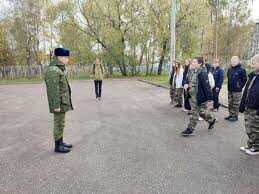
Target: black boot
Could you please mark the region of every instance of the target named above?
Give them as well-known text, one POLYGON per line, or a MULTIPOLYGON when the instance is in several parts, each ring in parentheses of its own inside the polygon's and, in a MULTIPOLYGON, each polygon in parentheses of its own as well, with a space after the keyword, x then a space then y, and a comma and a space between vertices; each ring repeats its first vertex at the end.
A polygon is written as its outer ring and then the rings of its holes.
POLYGON ((73 147, 72 144, 67 144, 63 141, 63 137, 62 136, 61 141, 62 145, 67 148, 72 148, 73 147))
POLYGON ((209 128, 209 130, 213 129, 215 124, 217 120, 215 119, 210 123, 209 124, 208 130, 209 128))
POLYGON ((181 136, 187 137, 192 135, 194 130, 190 128, 188 128, 180 134, 183 135, 181 136))
POLYGON ((70 152, 70 149, 67 148, 63 146, 62 141, 62 139, 58 139, 60 140, 55 141, 55 152, 60 153, 66 153, 70 152))

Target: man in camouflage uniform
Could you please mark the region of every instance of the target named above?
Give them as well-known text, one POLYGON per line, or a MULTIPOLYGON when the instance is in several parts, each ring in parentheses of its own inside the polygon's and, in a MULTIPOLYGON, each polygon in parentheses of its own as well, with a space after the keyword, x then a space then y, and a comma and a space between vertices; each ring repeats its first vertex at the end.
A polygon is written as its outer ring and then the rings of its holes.
POLYGON ((182 132, 183 137, 184 136, 188 136, 192 135, 193 131, 194 131, 198 121, 200 115, 205 121, 206 121, 210 124, 209 125, 208 129, 212 129, 214 127, 216 120, 214 116, 210 113, 207 110, 207 105, 209 109, 213 109, 213 97, 211 88, 209 83, 207 71, 202 67, 203 63, 203 59, 200 57, 194 59, 191 66, 192 69, 187 82, 184 87, 189 93, 191 97, 191 104, 192 108, 191 112, 190 121, 188 125, 186 130, 182 132))
POLYGON ((67 75, 65 66, 69 61, 69 57, 70 53, 69 50, 62 48, 55 48, 55 57, 47 68, 45 74, 45 79, 50 113, 54 113, 54 127, 53 132, 55 143, 55 152, 62 153, 68 153, 73 146, 71 144, 67 144, 63 142, 63 132, 65 125, 65 116, 66 112, 73 109, 71 98, 71 89, 67 79, 67 75))
POLYGON ((248 75, 249 78, 244 91, 243 94, 241 103, 240 108, 240 112, 244 112, 245 120, 245 124, 246 132, 248 137, 247 146, 242 147, 239 149, 250 155, 259 155, 259 102, 258 98, 259 94, 259 54, 256 55, 256 56, 252 58, 252 62, 251 67, 252 67, 254 71, 248 75))
POLYGON ((243 88, 244 87, 247 80, 246 71, 242 66, 238 57, 237 56, 233 56, 231 60, 231 66, 228 70, 227 74, 228 80, 228 91, 229 111, 229 116, 225 118, 225 119, 229 121, 234 122, 238 121, 238 116, 239 108, 242 96, 242 92, 243 88))

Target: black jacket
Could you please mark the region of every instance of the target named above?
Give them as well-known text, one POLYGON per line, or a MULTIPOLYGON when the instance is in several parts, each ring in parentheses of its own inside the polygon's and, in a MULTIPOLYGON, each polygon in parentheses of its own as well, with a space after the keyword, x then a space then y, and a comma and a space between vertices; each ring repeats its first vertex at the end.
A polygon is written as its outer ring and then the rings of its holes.
POLYGON ((187 66, 186 65, 184 69, 183 78, 182 85, 184 86, 187 82, 188 77, 189 67, 187 66))
POLYGON ((242 112, 242 113, 247 109, 251 109, 258 110, 257 113, 259 116, 259 74, 254 72, 253 72, 249 74, 247 83, 245 89, 243 93, 242 100, 240 106, 240 112, 242 112), (255 77, 253 84, 249 90, 249 88, 250 84, 254 77, 255 77))
POLYGON ((211 87, 209 81, 208 76, 208 72, 207 74, 206 69, 203 69, 198 75, 198 86, 197 101, 198 105, 200 105, 208 101, 213 101, 213 96, 211 87))
POLYGON ((242 92, 243 87, 244 87, 247 80, 246 70, 243 68, 241 64, 238 65, 234 67, 229 68, 227 73, 228 81, 228 91, 233 92, 242 92))
MULTIPOLYGON (((197 102, 198 106, 199 106, 204 103, 208 101, 213 101, 213 95, 211 87, 209 82, 208 75, 206 68, 202 68, 202 69, 198 75, 198 92, 196 98, 197 98, 197 102)), ((187 78, 185 84, 189 84, 189 80, 187 78)))
POLYGON ((216 68, 215 68, 213 72, 213 76, 215 81, 215 87, 221 89, 222 87, 222 86, 224 79, 224 70, 222 68, 218 67, 216 68))
POLYGON ((173 67, 170 74, 170 76, 169 83, 171 87, 173 83, 173 81, 175 71, 173 67))

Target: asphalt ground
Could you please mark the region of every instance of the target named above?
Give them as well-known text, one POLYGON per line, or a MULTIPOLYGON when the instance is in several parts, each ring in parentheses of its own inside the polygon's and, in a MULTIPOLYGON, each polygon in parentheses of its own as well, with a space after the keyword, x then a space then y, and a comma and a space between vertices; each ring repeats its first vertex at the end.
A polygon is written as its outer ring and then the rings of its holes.
POLYGON ((44 84, 0 85, 0 190, 0 194, 61 193, 114 193, 145 194, 161 193, 242 194, 259 194, 259 156, 249 156, 239 151, 239 147, 245 144, 247 138, 244 129, 243 115, 240 117, 240 121, 236 123, 229 123, 223 120, 227 114, 226 109, 221 109, 216 115, 219 121, 213 131, 208 132, 206 123, 200 121, 194 136, 187 138, 180 137, 180 132, 187 126, 188 116, 181 110, 173 109, 169 104, 168 90, 132 80, 114 80, 112 81, 104 81, 103 102, 96 102, 94 96, 93 83, 89 81, 72 81, 73 102, 75 110, 67 114, 67 123, 65 131, 65 140, 74 145, 73 151, 65 155, 53 153, 52 122, 53 118, 48 112, 48 108, 45 88, 44 84))

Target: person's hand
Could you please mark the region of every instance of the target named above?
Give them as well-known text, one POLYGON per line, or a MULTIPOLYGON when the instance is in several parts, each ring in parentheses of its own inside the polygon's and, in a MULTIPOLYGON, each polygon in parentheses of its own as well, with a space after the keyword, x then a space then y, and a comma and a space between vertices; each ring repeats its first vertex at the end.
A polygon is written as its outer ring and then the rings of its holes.
POLYGON ((184 85, 184 90, 187 90, 189 87, 189 85, 187 84, 184 85))
POLYGON ((62 110, 60 108, 56 108, 55 110, 54 108, 54 112, 58 113, 62 110))
POLYGON ((209 101, 207 104, 208 110, 213 110, 214 107, 213 106, 214 102, 213 104, 213 101, 209 101))

